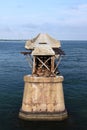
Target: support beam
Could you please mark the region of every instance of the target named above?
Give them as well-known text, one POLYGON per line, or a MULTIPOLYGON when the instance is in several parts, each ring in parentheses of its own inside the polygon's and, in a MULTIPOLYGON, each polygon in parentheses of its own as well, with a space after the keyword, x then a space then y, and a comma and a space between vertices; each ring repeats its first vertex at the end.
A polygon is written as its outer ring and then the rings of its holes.
POLYGON ((36 70, 36 58, 37 57, 33 56, 33 63, 32 74, 34 74, 36 70))
MULTIPOLYGON (((50 57, 43 63, 46 64, 51 58, 50 57)), ((40 66, 41 69, 44 65, 43 64, 40 66)))
POLYGON ((53 74, 54 68, 54 56, 52 56, 51 59, 51 71, 53 74))
POLYGON ((60 63, 61 59, 60 55, 59 57, 59 60, 53 72, 55 72, 57 68, 60 63))
POLYGON ((46 66, 42 60, 39 60, 41 59, 37 57, 37 58, 43 65, 44 66, 48 69, 46 70, 50 70, 49 71, 51 70, 47 67, 49 66, 46 66))

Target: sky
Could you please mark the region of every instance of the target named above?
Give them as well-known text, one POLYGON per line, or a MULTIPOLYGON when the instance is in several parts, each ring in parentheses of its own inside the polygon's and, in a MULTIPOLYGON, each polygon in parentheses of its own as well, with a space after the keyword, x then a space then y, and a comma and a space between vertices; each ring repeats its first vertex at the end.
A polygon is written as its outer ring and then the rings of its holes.
POLYGON ((87 40, 87 0, 0 0, 0 39, 30 39, 34 37, 40 33, 47 33, 55 38, 59 40, 87 40))

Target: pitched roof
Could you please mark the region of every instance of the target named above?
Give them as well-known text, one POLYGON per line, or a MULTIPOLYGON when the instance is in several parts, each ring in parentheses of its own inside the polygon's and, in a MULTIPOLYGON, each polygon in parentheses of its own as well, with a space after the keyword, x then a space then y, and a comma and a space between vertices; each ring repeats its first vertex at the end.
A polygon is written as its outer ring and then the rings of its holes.
POLYGON ((45 44, 44 45, 40 44, 41 45, 34 47, 36 48, 32 51, 32 55, 39 55, 37 56, 42 55, 49 55, 50 56, 55 55, 55 53, 51 47, 49 45, 45 44))
POLYGON ((57 48, 61 47, 60 41, 58 41, 53 38, 47 34, 39 34, 34 38, 32 39, 27 41, 25 45, 25 48, 28 49, 34 49, 37 45, 42 44, 46 44, 50 46, 52 48, 57 48))

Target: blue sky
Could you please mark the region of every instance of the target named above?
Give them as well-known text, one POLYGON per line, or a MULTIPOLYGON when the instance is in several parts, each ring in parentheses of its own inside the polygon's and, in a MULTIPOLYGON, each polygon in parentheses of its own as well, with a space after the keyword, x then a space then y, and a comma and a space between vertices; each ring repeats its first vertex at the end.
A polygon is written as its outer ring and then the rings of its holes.
POLYGON ((47 33, 56 38, 60 40, 87 40, 87 0, 0 0, 0 39, 29 39, 35 36, 39 33, 47 33))

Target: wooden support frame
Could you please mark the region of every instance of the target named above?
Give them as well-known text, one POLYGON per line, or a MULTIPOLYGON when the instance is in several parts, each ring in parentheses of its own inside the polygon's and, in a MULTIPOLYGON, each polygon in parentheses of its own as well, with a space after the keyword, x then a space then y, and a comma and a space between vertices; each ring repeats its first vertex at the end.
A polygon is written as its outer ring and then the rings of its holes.
POLYGON ((50 70, 46 64, 38 57, 35 57, 42 63, 43 67, 44 65, 46 69, 47 67, 47 71, 48 69, 50 72, 50 70))
POLYGON ((33 56, 33 63, 32 74, 34 74, 36 70, 36 58, 37 57, 33 56))
POLYGON ((54 61, 55 57, 53 55, 51 58, 51 72, 54 73, 53 70, 54 72, 54 61))
POLYGON ((57 67, 55 67, 53 72, 55 73, 56 70, 59 65, 61 60, 61 56, 59 56, 59 60, 56 66, 57 67))
POLYGON ((32 69, 33 63, 33 61, 29 53, 28 55, 27 53, 26 57, 27 61, 28 59, 29 65, 32 69))
MULTIPOLYGON (((50 57, 43 63, 45 64, 52 58, 50 57)), ((43 64, 39 67, 42 68, 44 65, 43 64)))
POLYGON ((40 75, 45 75, 46 74, 46 71, 49 71, 49 72, 47 72, 48 74, 47 75, 52 75, 52 76, 55 76, 55 71, 56 71, 58 64, 56 65, 56 67, 54 67, 54 60, 55 60, 55 56, 49 56, 47 59, 45 59, 45 61, 43 61, 43 58, 41 60, 39 56, 33 56, 33 68, 32 68, 32 74, 35 74, 36 73, 38 76, 40 71, 40 75), (40 65, 39 68, 37 68, 37 63, 35 63, 39 61, 40 63, 39 62, 40 65), (44 70, 44 68, 42 69, 42 67, 45 67, 47 70, 44 70), (50 65, 48 61, 50 60, 50 65), (46 65, 46 63, 49 65, 46 65), (50 66, 50 69, 49 66, 50 66), (38 60, 38 61, 37 61, 38 60), (48 62, 48 63, 47 63, 48 62), (40 70, 41 69, 41 70, 40 70))

